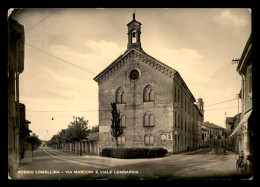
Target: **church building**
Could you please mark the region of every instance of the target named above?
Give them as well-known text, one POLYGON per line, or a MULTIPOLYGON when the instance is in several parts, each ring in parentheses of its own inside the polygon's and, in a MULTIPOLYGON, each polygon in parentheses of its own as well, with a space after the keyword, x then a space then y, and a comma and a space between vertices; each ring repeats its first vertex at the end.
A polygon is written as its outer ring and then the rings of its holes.
POLYGON ((99 101, 99 151, 101 152, 103 148, 110 147, 116 147, 115 141, 111 134, 111 102, 117 102, 117 108, 120 112, 121 124, 124 134, 118 139, 119 143, 119 147, 161 147, 167 149, 169 153, 176 153, 185 151, 189 149, 198 149, 201 143, 201 126, 203 122, 203 102, 201 98, 196 103, 196 100, 180 75, 177 71, 144 52, 141 45, 141 23, 135 19, 135 14, 133 14, 133 20, 127 24, 128 30, 128 39, 127 50, 93 79, 98 83, 99 101))

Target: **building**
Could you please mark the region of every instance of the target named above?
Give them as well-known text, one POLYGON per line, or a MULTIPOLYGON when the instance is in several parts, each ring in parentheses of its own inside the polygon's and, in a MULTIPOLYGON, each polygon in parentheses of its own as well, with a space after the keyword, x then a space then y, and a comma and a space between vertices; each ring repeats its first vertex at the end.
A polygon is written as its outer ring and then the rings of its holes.
MULTIPOLYGON (((230 136, 232 132, 237 126, 239 123, 241 119, 241 113, 238 114, 233 117, 226 117, 226 124, 227 136, 230 136)), ((227 148, 236 153, 239 153, 239 146, 238 144, 239 140, 238 142, 239 137, 237 136, 232 137, 234 138, 228 139, 228 144, 227 148)))
POLYGON ((206 126, 202 125, 201 131, 202 137, 202 147, 204 148, 209 146, 209 139, 208 128, 206 126))
POLYGON ((242 105, 241 119, 238 125, 233 130, 229 138, 235 138, 238 140, 239 148, 239 152, 243 151, 245 155, 245 162, 247 163, 246 166, 247 171, 252 171, 253 148, 253 123, 251 115, 252 111, 253 101, 252 75, 252 35, 250 35, 237 66, 237 71, 241 77, 241 95, 240 93, 242 105))
POLYGON ((98 83, 99 103, 99 147, 100 153, 104 147, 115 147, 116 143, 110 132, 111 128, 111 102, 116 102, 121 118, 121 125, 125 134, 119 138, 119 147, 162 147, 168 150, 168 152, 175 153, 186 151, 188 147, 191 149, 196 149, 200 146, 201 140, 201 125, 203 121, 203 103, 201 98, 195 105, 196 101, 180 74, 174 69, 168 66, 144 52, 141 45, 141 23, 135 20, 135 14, 133 14, 133 20, 127 24, 128 30, 128 39, 127 50, 93 79, 98 83))
POLYGON ((19 74, 23 72, 24 68, 24 26, 20 24, 16 21, 10 18, 8 20, 8 167, 9 177, 14 178, 16 173, 16 169, 21 159, 21 146, 20 127, 21 127, 19 95, 19 74))
POLYGON ((205 134, 204 135, 204 145, 216 147, 222 147, 222 146, 226 147, 227 143, 227 133, 225 128, 219 126, 212 123, 210 123, 208 121, 204 122, 202 126, 205 129, 203 130, 205 134), (206 129, 206 133, 205 131, 206 129))
POLYGON ((22 159, 24 156, 24 152, 25 154, 26 149, 30 149, 31 147, 30 143, 27 142, 27 137, 30 136, 31 130, 29 130, 29 125, 31 122, 27 120, 26 119, 26 109, 24 104, 20 103, 19 105, 20 111, 20 131, 19 140, 20 146, 19 144, 20 150, 20 154, 22 159))

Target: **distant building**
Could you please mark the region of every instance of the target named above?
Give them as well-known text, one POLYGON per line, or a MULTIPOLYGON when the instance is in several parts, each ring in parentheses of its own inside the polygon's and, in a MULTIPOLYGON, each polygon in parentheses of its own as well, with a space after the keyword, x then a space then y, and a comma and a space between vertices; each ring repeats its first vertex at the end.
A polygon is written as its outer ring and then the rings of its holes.
POLYGON ((203 148, 210 146, 209 145, 209 139, 208 128, 202 124, 201 132, 202 136, 202 143, 201 144, 203 148))
POLYGON ((116 147, 115 141, 111 135, 110 131, 111 127, 111 102, 115 101, 117 104, 117 108, 120 112, 121 116, 121 125, 124 130, 124 135, 119 138, 119 147, 162 147, 168 150, 168 152, 175 153, 186 151, 188 147, 191 149, 198 149, 201 142, 201 127, 203 120, 203 104, 202 99, 198 99, 198 106, 195 104, 196 100, 179 73, 174 69, 161 62, 144 52, 141 46, 141 23, 135 20, 135 15, 133 15, 133 20, 127 24, 128 30, 128 42, 127 49, 124 54, 120 56, 93 79, 98 83, 99 101, 99 141, 100 153, 104 147, 116 147))
MULTIPOLYGON (((226 124, 227 136, 230 136, 232 132, 237 126, 239 123, 241 119, 240 120, 241 116, 241 113, 238 114, 233 117, 226 117, 226 124)), ((233 136, 233 138, 228 140, 228 148, 232 150, 233 152, 238 153, 239 153, 239 146, 238 141, 239 143, 239 137, 237 136, 233 136)))
POLYGON ((203 130, 205 134, 204 136, 207 138, 204 138, 204 145, 211 146, 225 146, 226 148, 227 142, 227 132, 225 128, 219 126, 212 123, 210 123, 207 121, 205 122, 204 122, 202 126, 204 130, 203 130), (206 130, 207 132, 204 131, 206 130))
POLYGON ((10 178, 15 178, 16 174, 16 170, 21 159, 21 153, 22 149, 21 144, 20 130, 21 126, 20 118, 19 87, 19 74, 23 73, 24 67, 24 26, 20 24, 16 21, 10 18, 8 20, 8 170, 10 178))
POLYGON ((251 114, 253 110, 252 105, 253 99, 252 76, 252 43, 251 38, 252 40, 252 35, 250 35, 238 64, 237 68, 237 72, 238 72, 242 79, 242 85, 241 96, 242 106, 241 119, 238 125, 233 129, 231 134, 228 138, 237 138, 237 139, 239 143, 239 152, 243 151, 245 155, 245 161, 247 164, 247 171, 252 171, 253 148, 253 123, 252 119, 251 114))
POLYGON ((27 120, 26 119, 26 109, 24 104, 20 103, 19 105, 20 111, 20 132, 19 139, 20 137, 19 143, 21 158, 25 157, 24 156, 24 153, 26 149, 30 149, 31 147, 31 146, 26 140, 27 137, 30 136, 30 132, 32 132, 33 131, 29 130, 29 125, 31 122, 27 120))

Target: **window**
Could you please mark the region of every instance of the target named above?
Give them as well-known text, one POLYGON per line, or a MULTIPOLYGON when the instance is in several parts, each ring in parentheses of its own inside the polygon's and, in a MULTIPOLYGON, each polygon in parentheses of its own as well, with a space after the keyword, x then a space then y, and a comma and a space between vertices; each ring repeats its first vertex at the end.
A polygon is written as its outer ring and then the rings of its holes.
POLYGON ((175 84, 174 97, 174 101, 177 102, 177 90, 175 89, 177 89, 175 84))
POLYGON ((174 119, 175 117, 174 123, 176 128, 177 126, 177 113, 175 112, 174 119))
POLYGON ((181 92, 181 108, 183 108, 183 94, 181 92))
POLYGON ((136 43, 136 39, 137 31, 135 30, 133 30, 131 34, 132 36, 132 43, 136 43))
POLYGON ((144 88, 143 97, 143 101, 145 102, 154 101, 154 91, 152 87, 153 86, 148 85, 144 88))
POLYGON ((154 116, 155 115, 151 114, 149 116, 149 124, 150 126, 154 126, 154 116))
POLYGON ((178 88, 178 104, 180 101, 180 93, 178 88))
POLYGON ((186 106, 187 108, 186 101, 186 96, 184 99, 184 110, 187 111, 186 108, 187 110, 186 106))
POLYGON ((118 144, 121 145, 125 145, 125 136, 122 136, 118 137, 118 144))
POLYGON ((175 137, 175 145, 177 145, 177 135, 173 136, 175 137))
POLYGON ((133 71, 132 69, 129 75, 130 80, 135 81, 139 78, 139 71, 137 69, 133 69, 133 71))
POLYGON ((184 128, 185 132, 187 129, 186 125, 187 127, 186 120, 185 118, 184 121, 185 125, 184 128))
POLYGON ((180 116, 181 115, 177 114, 178 118, 177 122, 178 120, 178 128, 180 128, 180 116))
POLYGON ((145 145, 153 145, 153 138, 152 134, 146 134, 144 137, 144 141, 145 145))
POLYGON ((126 117, 123 115, 121 118, 120 125, 121 127, 125 127, 126 125, 126 117))
POLYGON ((155 120, 154 115, 149 112, 147 112, 146 114, 145 112, 144 119, 144 126, 155 126, 155 120))
POLYGON ((123 88, 121 87, 117 89, 116 94, 116 103, 121 104, 121 103, 125 103, 125 93, 123 88))
POLYGON ((183 124, 184 120, 183 122, 183 117, 181 117, 181 129, 183 129, 183 124))

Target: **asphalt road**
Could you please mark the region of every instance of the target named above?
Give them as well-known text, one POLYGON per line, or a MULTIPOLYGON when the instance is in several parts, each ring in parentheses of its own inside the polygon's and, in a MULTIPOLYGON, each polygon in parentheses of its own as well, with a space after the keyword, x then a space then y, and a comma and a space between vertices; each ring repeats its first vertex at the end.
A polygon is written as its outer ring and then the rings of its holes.
POLYGON ((236 170, 235 165, 238 155, 228 151, 226 155, 218 154, 210 148, 198 150, 194 152, 184 153, 172 155, 167 155, 162 158, 138 159, 123 159, 109 158, 91 155, 86 155, 80 156, 47 147, 40 147, 39 149, 33 152, 33 158, 31 163, 21 165, 18 169, 18 179, 113 179, 119 180, 130 179, 199 179, 214 179, 245 178, 250 178, 250 176, 246 176, 239 174, 236 170))

